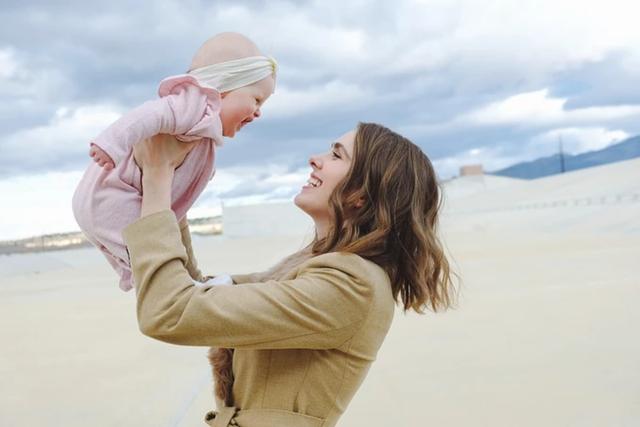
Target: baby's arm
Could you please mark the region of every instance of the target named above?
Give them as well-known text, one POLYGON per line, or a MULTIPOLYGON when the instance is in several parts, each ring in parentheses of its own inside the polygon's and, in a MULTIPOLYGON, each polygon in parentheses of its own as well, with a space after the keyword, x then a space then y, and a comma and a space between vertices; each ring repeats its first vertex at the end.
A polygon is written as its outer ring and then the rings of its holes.
POLYGON ((155 100, 146 102, 120 118, 99 135, 91 144, 90 154, 100 166, 115 167, 130 153, 134 144, 158 134, 169 134, 174 135, 183 142, 189 142, 207 137, 212 138, 216 137, 213 118, 219 114, 220 100, 189 81, 184 81, 172 87, 167 95, 155 100))

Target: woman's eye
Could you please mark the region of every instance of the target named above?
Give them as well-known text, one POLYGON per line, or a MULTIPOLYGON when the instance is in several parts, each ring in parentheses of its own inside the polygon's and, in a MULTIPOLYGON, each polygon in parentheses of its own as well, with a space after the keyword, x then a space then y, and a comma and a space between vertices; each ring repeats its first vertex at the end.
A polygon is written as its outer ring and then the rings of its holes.
POLYGON ((338 158, 338 159, 340 158, 339 154, 335 151, 332 151, 332 155, 334 158, 338 158))

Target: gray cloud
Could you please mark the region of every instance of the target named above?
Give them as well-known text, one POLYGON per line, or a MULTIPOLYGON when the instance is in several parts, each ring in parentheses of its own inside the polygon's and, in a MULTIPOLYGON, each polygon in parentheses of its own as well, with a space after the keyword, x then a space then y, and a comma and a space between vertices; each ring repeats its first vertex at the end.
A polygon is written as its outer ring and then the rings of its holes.
POLYGON ((625 50, 615 50, 598 61, 585 63, 578 69, 562 72, 554 83, 552 92, 560 96, 566 96, 568 100, 566 107, 570 109, 606 105, 627 105, 640 104, 640 62, 632 63, 633 57, 625 50))
MULTIPOLYGON (((631 38, 624 49, 618 39, 591 52, 594 35, 586 33, 594 24, 574 15, 573 27, 558 29, 546 22, 544 13, 527 21, 500 22, 502 15, 513 12, 507 3, 481 17, 473 2, 435 2, 425 5, 409 2, 352 2, 288 1, 210 2, 200 1, 128 2, 118 1, 98 3, 74 1, 3 2, 0 33, 0 59, 15 69, 0 75, 0 151, 0 177, 49 171, 82 169, 86 163, 86 145, 110 112, 119 114, 154 96, 159 79, 185 70, 198 46, 216 31, 235 30, 247 33, 265 50, 279 58, 280 70, 272 117, 267 103, 264 116, 219 151, 218 168, 269 163, 285 164, 295 169, 305 165, 309 155, 324 149, 331 140, 361 121, 375 121, 406 134, 434 159, 450 158, 476 147, 490 147, 513 156, 537 136, 563 124, 524 126, 512 123, 479 126, 459 119, 466 114, 519 93, 550 88, 550 96, 566 98, 568 109, 605 105, 640 104, 637 73, 638 49, 631 38), (72 111, 67 119, 59 119, 60 111, 72 111), (73 113, 87 110, 95 112, 85 115, 73 113), (95 119, 95 127, 83 125, 95 119)), ((605 118, 594 124, 638 133, 637 118, 605 118)))

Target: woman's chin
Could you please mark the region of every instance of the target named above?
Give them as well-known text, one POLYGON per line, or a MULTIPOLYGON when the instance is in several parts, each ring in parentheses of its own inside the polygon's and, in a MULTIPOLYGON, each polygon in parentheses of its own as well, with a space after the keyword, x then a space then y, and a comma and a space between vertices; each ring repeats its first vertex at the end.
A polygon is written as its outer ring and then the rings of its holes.
POLYGON ((294 203, 297 207, 306 212, 304 208, 304 201, 302 196, 302 192, 299 192, 294 198, 294 203))
POLYGON ((308 200, 306 200, 306 195, 304 194, 304 190, 301 190, 294 198, 294 204, 300 209, 304 212, 311 216, 311 212, 309 208, 308 200))

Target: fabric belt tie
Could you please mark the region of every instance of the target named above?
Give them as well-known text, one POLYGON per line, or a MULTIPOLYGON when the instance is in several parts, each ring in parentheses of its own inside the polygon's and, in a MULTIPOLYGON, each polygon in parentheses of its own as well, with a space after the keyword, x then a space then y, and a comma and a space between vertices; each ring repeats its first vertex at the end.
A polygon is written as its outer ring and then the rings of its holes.
POLYGON ((285 410, 271 409, 250 409, 242 410, 235 407, 223 407, 218 410, 209 412, 205 416, 205 423, 211 427, 248 427, 257 425, 275 427, 285 426, 308 427, 320 427, 325 423, 325 419, 320 418, 285 410))
POLYGON ((208 412, 205 417, 205 421, 209 426, 214 427, 219 427, 236 426, 238 425, 235 419, 234 419, 237 412, 237 407, 223 407, 221 410, 208 412))

